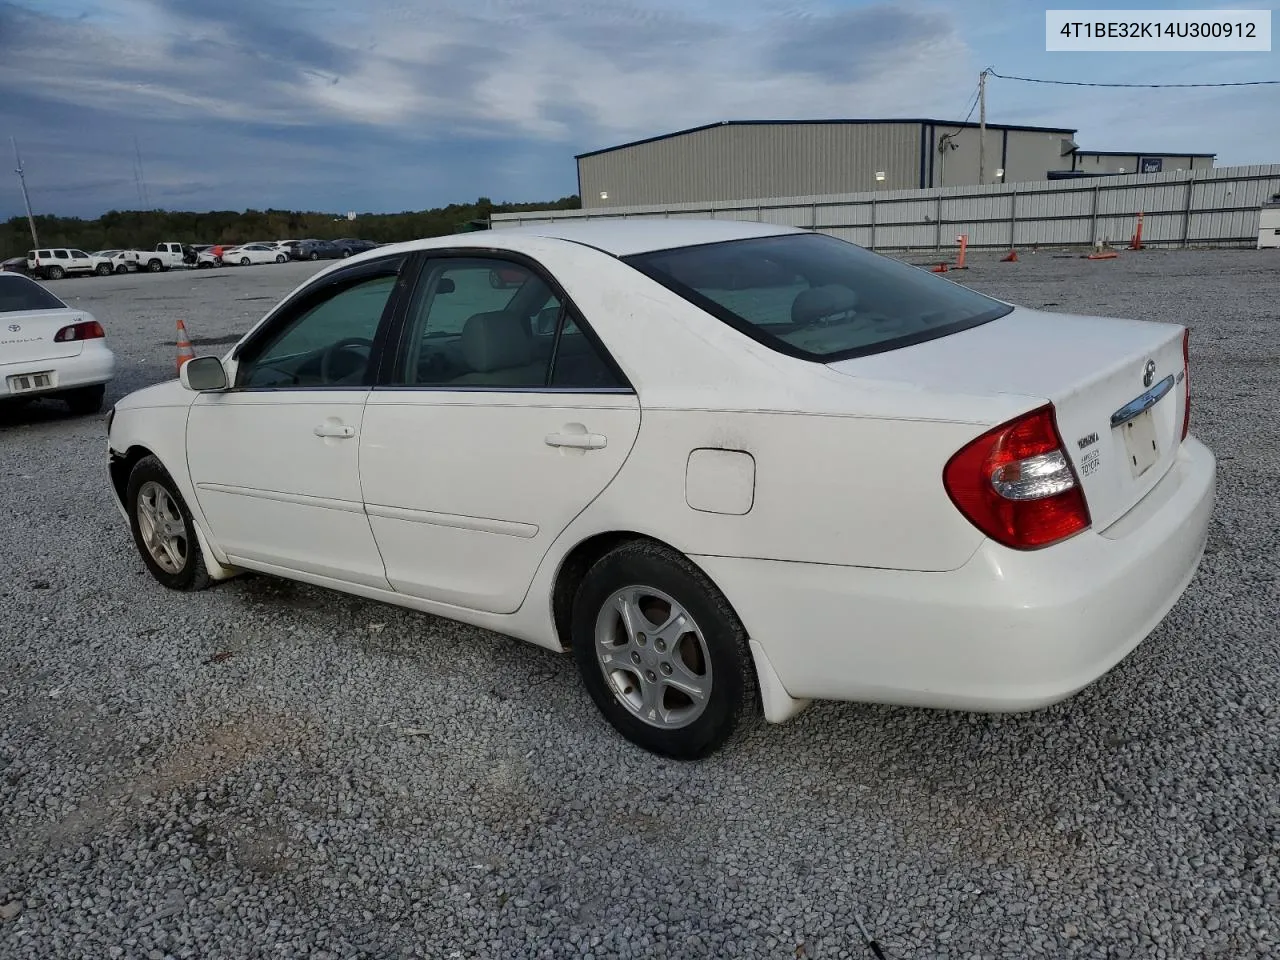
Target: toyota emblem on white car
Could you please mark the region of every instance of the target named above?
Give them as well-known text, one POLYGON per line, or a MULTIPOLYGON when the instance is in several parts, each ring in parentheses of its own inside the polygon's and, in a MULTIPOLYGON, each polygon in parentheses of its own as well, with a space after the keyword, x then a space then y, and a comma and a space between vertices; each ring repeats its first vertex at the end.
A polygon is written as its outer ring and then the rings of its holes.
POLYGON ((13 323, 8 326, 8 331, 15 333, 20 332, 21 328, 19 324, 13 323))
POLYGON ((1149 359, 1144 367, 1143 384, 1146 387, 1150 387, 1154 379, 1156 368, 1155 360, 1149 359))

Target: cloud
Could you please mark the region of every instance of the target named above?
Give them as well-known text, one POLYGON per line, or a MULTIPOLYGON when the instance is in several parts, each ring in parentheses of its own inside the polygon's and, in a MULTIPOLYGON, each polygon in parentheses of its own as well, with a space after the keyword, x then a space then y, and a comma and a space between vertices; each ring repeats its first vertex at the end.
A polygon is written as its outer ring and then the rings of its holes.
MULTIPOLYGON (((1027 29, 1042 43, 1042 20, 1011 5, 1008 32, 973 17, 977 0, 818 0, 805 6, 784 0, 516 0, 143 0, 0 0, 0 130, 17 134, 45 210, 93 214, 108 207, 137 205, 133 137, 141 142, 152 201, 166 205, 400 209, 486 195, 499 199, 549 199, 575 190, 574 153, 722 119, 957 115, 984 59, 1025 57, 1027 29)), ((1095 98, 1085 107, 1059 88, 1001 90, 1004 122, 1069 123, 1090 141, 1089 118, 1096 115, 1108 130, 1134 126, 1115 112, 1125 98, 1095 98)), ((18 192, 0 181, 0 216, 20 210, 18 192)), ((1163 110, 1181 142, 1186 119, 1163 110)), ((1214 118, 1224 132, 1235 122, 1230 110, 1214 118)), ((1184 149, 1223 149, 1193 142, 1184 149)))

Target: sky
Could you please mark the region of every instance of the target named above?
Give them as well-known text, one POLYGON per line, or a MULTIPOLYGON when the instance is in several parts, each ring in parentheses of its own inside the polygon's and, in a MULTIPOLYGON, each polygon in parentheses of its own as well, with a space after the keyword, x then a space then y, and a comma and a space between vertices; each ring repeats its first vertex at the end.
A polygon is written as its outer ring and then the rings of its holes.
MULTIPOLYGON (((17 138, 36 213, 93 217, 109 209, 282 209, 393 213, 473 200, 546 201, 577 192, 574 154, 720 120, 856 117, 964 118, 983 67, 1019 76, 1129 83, 1221 82, 1280 78, 1280 53, 1046 53, 1044 9, 1110 5, 1010 0, 684 0, 0 0, 0 139, 17 138)), ((1280 86, 1184 90, 1121 90, 1037 85, 993 78, 988 84, 988 122, 1077 128, 1082 149, 1218 153, 1217 165, 1280 162, 1280 86)), ((18 182, 7 163, 0 179, 0 219, 23 212, 18 182)), ((1130 0, 1124 7, 1207 9, 1214 3, 1130 0)), ((1223 9, 1266 8, 1256 0, 1216 3, 1223 9)))

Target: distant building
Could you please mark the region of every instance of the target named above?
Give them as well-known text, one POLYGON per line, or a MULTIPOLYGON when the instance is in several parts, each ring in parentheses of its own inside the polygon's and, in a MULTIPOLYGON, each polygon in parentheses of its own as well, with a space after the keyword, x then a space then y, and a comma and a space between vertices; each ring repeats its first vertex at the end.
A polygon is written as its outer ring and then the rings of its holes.
POLYGON ((1116 151, 1096 151, 1078 150, 1073 153, 1071 170, 1091 174, 1104 173, 1117 174, 1156 173, 1189 170, 1209 169, 1213 167, 1216 155, 1211 153, 1139 153, 1116 151))
POLYGON ((804 121, 724 121, 577 155, 579 194, 584 208, 743 200, 1044 180, 1054 171, 1072 171, 1081 160, 1106 173, 1130 160, 1135 167, 1141 159, 1171 171, 1178 165, 1213 166, 1213 155, 1081 154, 1075 141, 1076 129, 998 124, 986 125, 984 175, 979 176, 980 128, 977 123, 919 119, 840 119, 804 121))

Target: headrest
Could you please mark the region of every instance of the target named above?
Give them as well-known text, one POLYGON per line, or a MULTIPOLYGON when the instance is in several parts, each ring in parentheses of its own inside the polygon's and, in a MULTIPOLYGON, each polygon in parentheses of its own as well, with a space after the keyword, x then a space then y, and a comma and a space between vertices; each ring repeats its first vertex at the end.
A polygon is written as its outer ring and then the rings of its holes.
POLYGON ((527 332, 525 322, 518 314, 500 311, 472 315, 465 323, 460 342, 461 350, 468 365, 474 372, 488 372, 530 364, 532 357, 532 342, 527 332))
POLYGON ((858 296, 852 289, 841 285, 832 284, 812 288, 802 291, 793 301, 791 313, 792 324, 807 324, 823 319, 849 319, 857 308, 858 296))

